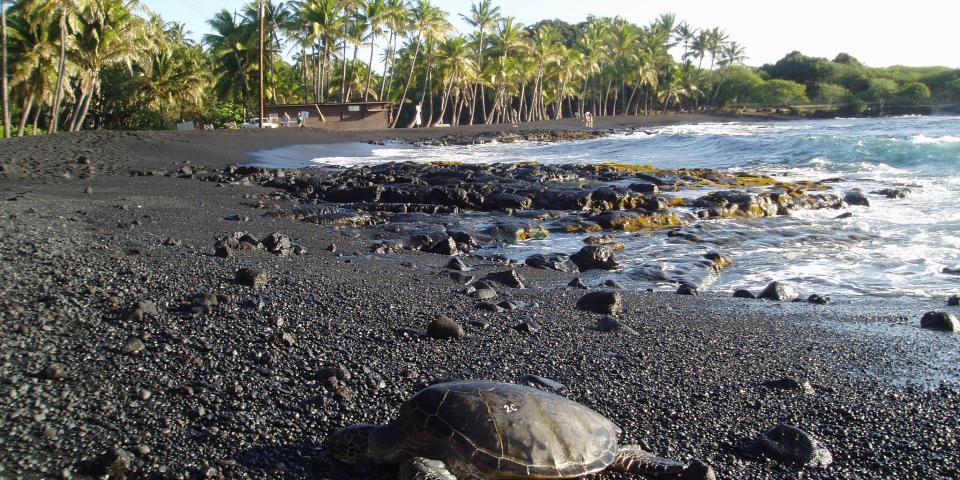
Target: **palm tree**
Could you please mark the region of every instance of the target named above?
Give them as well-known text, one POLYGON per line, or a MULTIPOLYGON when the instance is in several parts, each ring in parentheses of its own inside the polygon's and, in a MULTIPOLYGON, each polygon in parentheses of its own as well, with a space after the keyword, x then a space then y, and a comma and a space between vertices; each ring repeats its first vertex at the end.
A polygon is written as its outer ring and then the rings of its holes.
MULTIPOLYGON (((56 64, 58 48, 55 40, 58 35, 55 22, 49 22, 46 13, 37 2, 22 1, 15 4, 11 10, 11 23, 9 31, 11 43, 12 62, 11 85, 23 99, 18 132, 18 136, 23 136, 31 113, 37 105, 34 115, 34 123, 36 127, 43 105, 52 105, 57 78, 56 64)), ((67 66, 71 71, 73 66, 68 59, 67 66)))
POLYGON ((392 87, 395 68, 394 68, 397 40, 401 33, 407 31, 411 20, 411 13, 407 6, 407 0, 387 0, 384 24, 390 32, 389 39, 387 43, 387 50, 383 56, 384 60, 383 71, 379 93, 379 99, 385 99, 387 95, 387 90, 388 86, 392 87))
POLYGON ((85 0, 49 0, 44 9, 49 17, 59 18, 59 43, 60 51, 59 58, 57 87, 52 108, 50 113, 49 128, 48 133, 55 133, 58 129, 60 112, 64 89, 67 70, 66 62, 68 37, 75 28, 75 16, 83 7, 85 0))
MULTIPOLYGON (((485 33, 493 28, 500 19, 500 6, 493 6, 491 0, 480 0, 479 3, 472 3, 469 16, 461 14, 461 17, 470 25, 476 29, 477 57, 476 61, 478 70, 482 71, 484 67, 483 56, 485 41, 485 33)), ((476 97, 476 90, 479 89, 479 97, 481 104, 481 108, 483 115, 483 121, 486 121, 487 114, 485 96, 482 86, 479 81, 474 86, 475 92, 474 96, 476 97)), ((470 117, 469 124, 473 124, 475 108, 472 104, 470 110, 470 117)))
POLYGON ((0 37, 2 37, 2 66, 0 66, 2 77, 0 81, 2 92, 4 132, 4 138, 11 138, 10 123, 9 93, 8 82, 7 49, 7 29, 6 6, 5 0, 0 0, 0 37))
POLYGON ((222 98, 235 98, 239 93, 244 107, 244 117, 250 100, 250 88, 248 80, 249 63, 247 59, 247 41, 251 33, 249 27, 236 22, 234 15, 224 9, 215 14, 208 22, 214 33, 204 35, 203 43, 207 45, 209 54, 213 57, 214 73, 218 76, 214 87, 218 95, 222 98))
POLYGON ((78 66, 80 73, 80 96, 75 106, 70 131, 76 131, 83 124, 92 99, 100 85, 100 74, 103 69, 112 65, 124 65, 131 71, 133 63, 144 58, 143 46, 147 37, 144 33, 144 22, 132 12, 137 0, 90 0, 78 14, 78 27, 74 35, 75 55, 74 63, 78 66))
POLYGON ((370 53, 367 65, 367 71, 363 101, 367 101, 370 91, 373 68, 372 67, 377 38, 383 34, 388 10, 385 0, 365 0, 362 5, 363 13, 363 18, 370 32, 369 37, 370 53))
POLYGON ((412 11, 412 29, 416 34, 412 41, 414 50, 410 59, 410 68, 397 111, 391 123, 391 128, 395 127, 400 117, 412 79, 421 47, 425 39, 432 38, 449 28, 444 12, 431 4, 429 0, 419 0, 412 11))
POLYGON ((727 78, 731 66, 742 64, 747 58, 745 48, 737 42, 732 41, 724 44, 721 53, 721 58, 719 63, 722 71, 720 80, 717 84, 713 95, 710 102, 711 106, 715 106, 716 99, 723 83, 727 78))

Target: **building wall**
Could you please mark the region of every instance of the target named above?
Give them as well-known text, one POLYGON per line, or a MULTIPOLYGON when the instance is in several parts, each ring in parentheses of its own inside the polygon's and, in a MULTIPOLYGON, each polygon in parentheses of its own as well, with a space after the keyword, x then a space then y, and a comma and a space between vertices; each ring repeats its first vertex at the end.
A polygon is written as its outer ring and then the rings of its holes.
POLYGON ((317 104, 299 104, 266 106, 265 115, 269 118, 275 119, 276 123, 281 124, 280 120, 285 112, 291 117, 291 126, 295 127, 298 112, 304 111, 309 112, 305 126, 335 130, 357 130, 384 129, 388 127, 388 103, 369 102, 367 103, 317 104), (318 113, 318 109, 323 114, 323 120, 318 113))

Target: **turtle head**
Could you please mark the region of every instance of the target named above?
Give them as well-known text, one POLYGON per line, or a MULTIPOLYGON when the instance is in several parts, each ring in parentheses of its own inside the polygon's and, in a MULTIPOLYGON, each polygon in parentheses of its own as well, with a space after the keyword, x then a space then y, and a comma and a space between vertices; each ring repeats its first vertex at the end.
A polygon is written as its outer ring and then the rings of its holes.
POLYGON ((373 460, 368 458, 368 450, 371 434, 380 428, 378 425, 361 424, 346 427, 339 430, 328 437, 326 444, 328 450, 331 456, 341 462, 354 466, 362 466, 365 461, 373 460))

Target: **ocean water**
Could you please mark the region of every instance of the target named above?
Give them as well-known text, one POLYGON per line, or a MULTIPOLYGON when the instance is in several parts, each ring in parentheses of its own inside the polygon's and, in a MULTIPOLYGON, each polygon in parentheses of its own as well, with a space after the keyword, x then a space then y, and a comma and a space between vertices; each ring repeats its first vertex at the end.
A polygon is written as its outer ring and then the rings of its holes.
MULTIPOLYGON (((895 199, 868 193, 871 207, 854 206, 845 210, 801 211, 789 216, 751 220, 702 221, 688 228, 703 240, 696 244, 667 237, 663 232, 616 234, 627 248, 617 254, 624 268, 616 274, 602 274, 633 287, 675 288, 675 284, 655 280, 655 272, 668 272, 709 251, 719 251, 735 261, 709 289, 722 292, 743 288, 758 290, 774 279, 796 284, 802 292, 838 295, 928 298, 960 293, 960 275, 943 274, 943 268, 960 268, 960 116, 913 116, 881 119, 848 119, 678 125, 613 135, 593 140, 547 144, 532 142, 502 144, 494 143, 460 147, 412 146, 404 144, 370 145, 360 143, 292 146, 252 153, 259 164, 273 166, 337 165, 342 166, 395 161, 513 162, 534 160, 545 163, 627 162, 666 168, 698 167, 757 172, 784 180, 841 179, 830 184, 840 193, 858 187, 868 192, 895 187, 910 188, 907 198, 895 199), (851 212, 851 218, 836 219, 838 213, 851 212)), ((519 260, 535 252, 573 253, 583 245, 582 235, 554 234, 546 239, 489 249, 519 260)))

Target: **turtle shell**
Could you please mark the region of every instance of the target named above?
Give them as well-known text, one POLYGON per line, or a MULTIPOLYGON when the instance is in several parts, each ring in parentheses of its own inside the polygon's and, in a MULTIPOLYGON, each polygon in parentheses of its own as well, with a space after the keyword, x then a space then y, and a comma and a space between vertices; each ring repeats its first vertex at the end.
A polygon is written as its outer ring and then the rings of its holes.
MULTIPOLYGON (((434 385, 420 391, 402 406, 400 417, 413 432, 407 432, 414 443, 437 445, 438 440, 450 445, 443 459, 449 467, 471 466, 483 475, 493 478, 567 478, 583 476, 603 470, 615 459, 619 430, 615 424, 594 410, 558 395, 526 386, 488 381, 461 381, 434 385)), ((421 452, 422 456, 431 457, 432 452, 421 452)))

